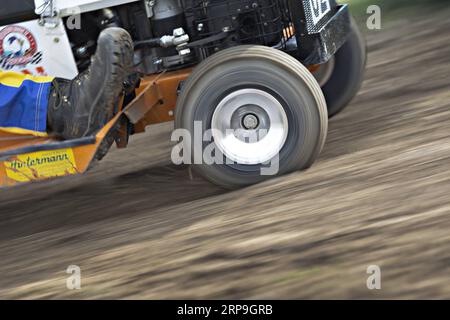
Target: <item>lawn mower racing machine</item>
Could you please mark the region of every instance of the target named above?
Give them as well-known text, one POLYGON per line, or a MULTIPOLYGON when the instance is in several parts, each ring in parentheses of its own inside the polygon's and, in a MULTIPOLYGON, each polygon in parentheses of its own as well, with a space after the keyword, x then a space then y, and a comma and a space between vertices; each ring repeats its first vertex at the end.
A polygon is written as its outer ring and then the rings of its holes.
POLYGON ((14 64, 5 56, 0 57, 0 70, 46 75, 71 79, 88 67, 96 48, 96 40, 102 29, 113 26, 125 28, 132 36, 135 48, 134 71, 124 85, 123 96, 114 118, 95 135, 64 142, 53 137, 0 132, 0 187, 5 187, 83 173, 104 156, 114 142, 120 149, 127 146, 129 136, 144 132, 147 126, 175 120, 175 128, 194 135, 210 131, 210 137, 198 143, 181 143, 180 156, 198 173, 214 183, 229 188, 239 188, 269 179, 273 174, 264 174, 264 169, 276 162, 276 176, 310 167, 319 155, 326 139, 328 118, 340 112, 356 94, 362 82, 366 59, 365 43, 346 5, 337 4, 335 0, 38 0, 2 0, 0 12, 0 45, 8 33, 15 32, 32 51, 33 58, 14 64), (217 161, 219 153, 223 161, 204 162, 197 158, 212 146, 215 151, 210 155, 217 161), (257 139, 248 139, 256 131, 257 139))

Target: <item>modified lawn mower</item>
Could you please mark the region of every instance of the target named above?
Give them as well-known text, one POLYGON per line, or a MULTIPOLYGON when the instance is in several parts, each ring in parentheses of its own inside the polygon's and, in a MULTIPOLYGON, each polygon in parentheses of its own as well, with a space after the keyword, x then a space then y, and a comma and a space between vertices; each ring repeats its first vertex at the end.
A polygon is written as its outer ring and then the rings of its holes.
POLYGON ((175 127, 194 134, 199 123, 202 132, 212 131, 211 139, 184 151, 193 156, 198 151, 203 152, 212 143, 224 158, 223 163, 204 164, 192 160, 194 170, 210 181, 228 188, 237 188, 261 182, 272 176, 261 174, 261 169, 276 158, 278 167, 277 176, 312 166, 318 157, 326 139, 328 118, 342 111, 359 90, 363 77, 366 59, 365 43, 346 6, 338 4, 334 0, 60 0, 15 0, 0 8, 0 44, 8 33, 15 32, 29 48, 26 53, 33 57, 14 64, 6 57, 0 57, 0 69, 39 75, 48 75, 71 79, 88 67, 96 46, 96 40, 102 29, 114 26, 126 29, 133 37, 135 49, 135 72, 124 85, 124 96, 116 114, 95 136, 63 141, 52 137, 41 137, 0 132, 0 188, 19 184, 84 173, 91 167, 92 163, 103 158, 114 141, 120 149, 127 146, 129 136, 144 132, 147 126, 163 122, 175 121, 175 127), (246 134, 259 132, 257 140, 249 140, 246 134))

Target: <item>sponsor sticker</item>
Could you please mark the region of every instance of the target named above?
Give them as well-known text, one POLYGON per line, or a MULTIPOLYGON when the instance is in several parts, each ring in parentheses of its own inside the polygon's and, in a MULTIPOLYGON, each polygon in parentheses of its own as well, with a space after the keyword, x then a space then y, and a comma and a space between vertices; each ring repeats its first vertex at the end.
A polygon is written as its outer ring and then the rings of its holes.
POLYGON ((78 172, 74 156, 72 149, 63 149, 57 150, 45 151, 15 156, 13 159, 4 162, 4 164, 8 178, 17 182, 29 182, 35 180, 44 180, 50 178, 62 176, 73 175, 78 172))
POLYGON ((56 28, 47 28, 40 25, 38 20, 32 20, 12 25, 0 26, 0 71, 10 71, 37 76, 52 76, 69 79, 74 78, 78 73, 77 67, 63 21, 59 19, 56 28))
POLYGON ((36 40, 32 33, 27 29, 21 26, 14 25, 12 26, 7 26, 0 31, 0 56, 3 64, 9 66, 24 66, 31 63, 35 64, 40 62, 42 53, 38 52, 38 48, 36 40))

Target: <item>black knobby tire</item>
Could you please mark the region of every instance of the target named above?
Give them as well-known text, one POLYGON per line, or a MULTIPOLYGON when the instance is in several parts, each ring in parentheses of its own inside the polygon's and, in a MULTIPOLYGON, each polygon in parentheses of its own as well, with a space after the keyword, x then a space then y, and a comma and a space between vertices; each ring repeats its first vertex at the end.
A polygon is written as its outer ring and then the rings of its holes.
POLYGON ((334 56, 334 69, 329 79, 322 87, 323 92, 327 102, 329 117, 333 117, 345 109, 358 92, 363 82, 367 58, 366 42, 354 19, 352 17, 351 30, 347 40, 334 56))
MULTIPOLYGON (((202 62, 194 71, 186 82, 178 99, 177 104, 175 126, 194 133, 194 121, 201 121, 203 132, 211 128, 211 122, 215 111, 221 99, 228 94, 236 92, 242 89, 253 88, 269 93, 279 101, 286 114, 289 127, 288 134, 279 154, 279 175, 310 167, 315 161, 323 147, 326 138, 328 119, 326 103, 319 85, 310 72, 300 63, 292 57, 281 51, 261 46, 238 46, 219 52, 202 62)), ((266 180, 271 176, 261 176, 261 164, 240 164, 236 163, 232 165, 222 164, 205 165, 207 164, 194 165, 194 170, 207 179, 214 183, 227 188, 237 188, 257 183, 266 180)), ((208 143, 203 144, 204 149, 208 143)))

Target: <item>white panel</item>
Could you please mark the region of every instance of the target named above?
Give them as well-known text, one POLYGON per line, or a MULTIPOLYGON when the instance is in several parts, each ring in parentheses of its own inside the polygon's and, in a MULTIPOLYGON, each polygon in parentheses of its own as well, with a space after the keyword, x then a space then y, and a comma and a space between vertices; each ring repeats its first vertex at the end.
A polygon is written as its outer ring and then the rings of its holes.
POLYGON ((45 28, 39 25, 37 20, 25 22, 13 25, 0 27, 0 70, 21 72, 36 75, 45 75, 65 78, 70 79, 74 78, 78 72, 69 41, 62 22, 54 29, 45 28))
POLYGON ((74 14, 74 12, 81 13, 97 10, 124 4, 138 1, 140 0, 56 0, 56 7, 59 11, 62 17, 74 14))

